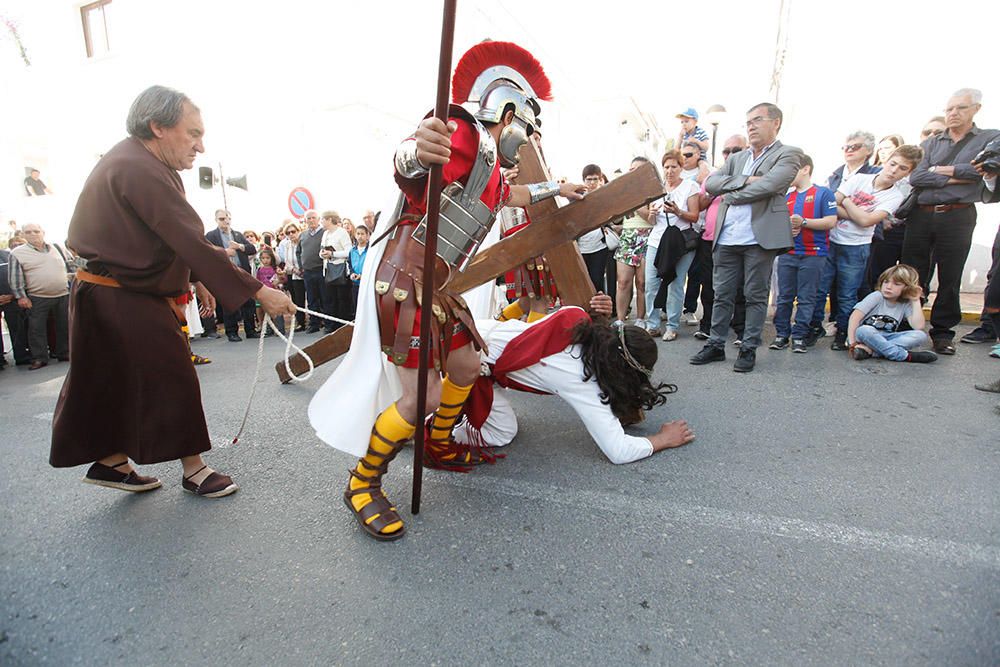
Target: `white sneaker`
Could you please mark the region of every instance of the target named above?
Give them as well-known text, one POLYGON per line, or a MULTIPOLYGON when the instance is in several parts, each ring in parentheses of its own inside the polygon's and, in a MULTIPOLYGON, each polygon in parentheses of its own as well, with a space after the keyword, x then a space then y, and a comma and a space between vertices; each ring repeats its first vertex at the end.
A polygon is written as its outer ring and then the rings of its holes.
POLYGON ((677 332, 673 329, 667 328, 665 332, 662 337, 662 340, 667 342, 675 340, 678 336, 677 332))
POLYGON ((699 325, 700 321, 694 312, 683 313, 681 318, 683 323, 690 326, 694 326, 699 325))

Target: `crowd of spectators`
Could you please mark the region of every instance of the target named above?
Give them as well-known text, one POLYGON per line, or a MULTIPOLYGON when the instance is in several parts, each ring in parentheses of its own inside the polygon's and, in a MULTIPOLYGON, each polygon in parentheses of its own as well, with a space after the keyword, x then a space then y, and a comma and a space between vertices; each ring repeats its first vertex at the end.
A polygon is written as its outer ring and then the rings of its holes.
MULTIPOLYGON (((768 305, 773 303, 775 336, 768 347, 803 354, 831 331, 833 350, 848 350, 853 359, 876 357, 917 362, 935 361, 936 353, 915 351, 928 342, 937 354, 954 354, 954 327, 960 320, 959 288, 975 222, 975 202, 996 200, 995 175, 972 162, 1000 132, 978 128, 973 121, 982 104, 979 91, 962 88, 947 101, 945 115, 931 117, 911 144, 900 133, 877 138, 863 129, 845 134, 842 162, 824 179, 817 178, 812 157, 777 140, 783 119, 779 107, 764 103, 747 112, 746 132, 723 140, 719 160, 694 108, 677 113, 678 135, 658 161, 664 177, 665 195, 614 224, 583 235, 577 242, 595 289, 614 296, 617 321, 632 320, 651 335, 670 343, 682 336, 682 324, 696 326, 691 335, 707 344, 692 360, 695 365, 723 359, 731 330, 739 350, 735 371, 752 371, 768 305), (935 273, 938 281, 926 335, 923 310, 935 273)), ((288 326, 305 333, 332 332, 355 317, 359 284, 377 215, 367 210, 359 225, 333 211, 307 210, 300 220, 286 220, 273 231, 236 230, 229 210, 219 209, 206 239, 226 252, 233 264, 270 286, 288 291, 295 304, 337 319, 331 320, 299 312, 288 326)), ((67 359, 67 281, 73 271, 70 250, 46 241, 39 225, 18 226, 11 220, 5 233, 8 248, 0 251, 0 309, 9 329, 14 363, 40 369, 52 359, 67 359)), ((250 299, 237 310, 202 318, 201 336, 218 338, 220 322, 229 341, 248 339, 274 334, 264 330, 261 306, 250 299)), ((961 339, 968 343, 993 343, 992 356, 1000 358, 996 298, 988 298, 978 327, 961 339)), ((609 181, 599 165, 587 164, 581 177, 591 191, 609 181)), ((995 284, 1000 244, 999 230, 989 282, 995 284)), ((631 170, 650 160, 640 155, 631 163, 631 170)), ((284 334, 287 324, 280 319, 275 325, 284 334)))
MULTIPOLYGON (((874 357, 925 363, 954 353, 954 328, 961 320, 959 289, 976 219, 975 203, 996 201, 996 173, 975 162, 987 146, 1000 149, 1000 131, 977 128, 973 119, 982 106, 980 92, 962 88, 947 101, 944 116, 934 116, 921 128, 918 140, 908 144, 900 133, 879 139, 862 130, 847 133, 842 147, 843 161, 824 179, 815 177, 812 157, 777 140, 783 117, 776 105, 761 104, 747 112, 747 135, 734 135, 723 142, 719 167, 713 171, 708 135, 698 124, 698 112, 690 107, 677 115, 680 127, 674 145, 659 158, 667 190, 664 197, 607 228, 618 242, 610 254, 597 233, 580 240, 594 289, 616 295, 616 315, 622 323, 632 314, 635 324, 668 342, 679 339, 682 323, 698 326, 692 335, 708 344, 691 362, 695 365, 723 359, 730 328, 739 351, 734 371, 752 371, 768 305, 773 303, 776 335, 768 347, 805 354, 823 337, 832 334, 831 348, 859 360, 874 357), (923 310, 934 275, 938 280, 926 334, 923 310), (617 268, 617 282, 609 280, 598 264, 604 253, 617 268), (928 343, 934 352, 914 349, 928 343), (830 324, 824 324, 828 301, 830 324)), ((991 356, 1000 358, 997 331, 998 305, 987 299, 978 328, 961 339, 963 343, 992 343, 991 356)), ((584 182, 594 189, 607 180, 599 166, 591 163, 583 171, 584 182)), ((1000 230, 988 282, 996 284, 1000 230)), ((636 157, 633 168, 647 158, 636 157)))
MULTIPOLYGON (((287 219, 275 230, 258 233, 250 228, 240 232, 232 227, 232 217, 229 211, 221 209, 214 212, 217 228, 205 234, 209 242, 225 250, 233 264, 246 271, 268 286, 287 291, 295 304, 315 312, 334 317, 339 321, 322 318, 299 311, 291 324, 296 332, 313 333, 323 332, 330 333, 354 319, 360 280, 364 267, 371 225, 375 222, 375 213, 367 210, 363 218, 366 224, 356 225, 334 211, 307 210, 300 221, 287 219)), ((228 341, 242 342, 238 325, 243 324, 243 335, 248 339, 274 335, 273 331, 263 329, 263 312, 259 304, 250 299, 237 312, 223 312, 220 308, 214 316, 202 318, 203 337, 219 338, 218 323, 222 321, 228 341)), ((274 323, 280 333, 287 333, 285 319, 280 318, 274 323)))

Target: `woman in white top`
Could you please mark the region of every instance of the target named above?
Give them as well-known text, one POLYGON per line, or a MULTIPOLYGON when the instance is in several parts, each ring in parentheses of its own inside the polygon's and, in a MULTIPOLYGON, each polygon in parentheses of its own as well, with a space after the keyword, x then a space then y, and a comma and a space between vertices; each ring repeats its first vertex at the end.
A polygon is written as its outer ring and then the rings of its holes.
MULTIPOLYGON (((668 226, 675 226, 682 230, 694 228, 699 216, 699 184, 693 180, 680 178, 682 155, 678 150, 667 151, 662 160, 666 182, 666 196, 659 202, 650 205, 649 218, 654 224, 649 237, 645 265, 646 308, 647 312, 646 328, 650 335, 660 336, 661 311, 653 305, 662 282, 657 272, 654 260, 663 234, 668 226)), ((667 314, 667 330, 663 334, 664 340, 674 340, 677 336, 676 331, 679 324, 683 298, 684 281, 694 256, 694 250, 685 253, 676 265, 676 278, 668 287, 667 314)))
MULTIPOLYGON (((345 265, 353 244, 348 232, 342 227, 340 215, 334 211, 326 211, 320 216, 324 231, 321 243, 320 257, 326 260, 324 267, 325 273, 327 265, 345 265)), ((325 304, 329 304, 327 314, 343 320, 349 320, 352 306, 351 283, 347 276, 347 267, 345 266, 345 278, 342 284, 334 284, 324 280, 325 304)), ((326 321, 325 332, 330 333, 342 326, 341 322, 326 321)))

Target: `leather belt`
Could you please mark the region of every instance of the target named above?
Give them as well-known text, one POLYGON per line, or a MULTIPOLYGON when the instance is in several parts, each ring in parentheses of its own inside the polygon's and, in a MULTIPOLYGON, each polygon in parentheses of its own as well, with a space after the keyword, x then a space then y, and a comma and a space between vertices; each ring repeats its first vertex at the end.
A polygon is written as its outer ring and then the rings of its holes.
POLYGON ((944 213, 953 210, 968 208, 974 205, 971 203, 956 203, 952 204, 922 205, 918 205, 921 210, 937 213, 944 213))
MULTIPOLYGON (((120 283, 112 277, 108 276, 94 274, 83 269, 78 269, 74 275, 78 281, 109 287, 118 288, 122 287, 120 283)), ((186 325, 185 306, 189 300, 189 294, 187 293, 177 297, 164 297, 175 317, 181 325, 186 325)))
POLYGON ((120 288, 121 284, 116 280, 108 276, 93 274, 83 269, 78 269, 75 274, 76 279, 80 281, 110 287, 120 288))

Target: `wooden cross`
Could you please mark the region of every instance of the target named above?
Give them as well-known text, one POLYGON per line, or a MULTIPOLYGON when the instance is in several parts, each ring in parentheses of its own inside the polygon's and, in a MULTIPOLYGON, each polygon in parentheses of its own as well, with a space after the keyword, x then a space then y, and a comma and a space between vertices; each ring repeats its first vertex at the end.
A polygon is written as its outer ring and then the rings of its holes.
MULTIPOLYGON (((554 198, 542 201, 527 208, 533 223, 518 232, 479 252, 463 272, 456 274, 447 286, 451 292, 462 293, 492 280, 508 271, 544 254, 556 283, 560 298, 564 304, 587 306, 594 293, 584 262, 573 241, 581 235, 618 219, 637 208, 663 195, 664 187, 653 165, 645 162, 641 167, 629 172, 578 201, 559 208, 554 198)), ((317 366, 336 358, 348 350, 353 334, 353 326, 344 326, 303 349, 317 366)), ((528 183, 550 180, 535 144, 531 142, 522 149, 518 181, 528 183)), ((308 365, 303 355, 297 354, 289 359, 290 368, 297 375, 308 371, 308 365)), ((283 361, 274 366, 283 385, 291 381, 283 361)))

